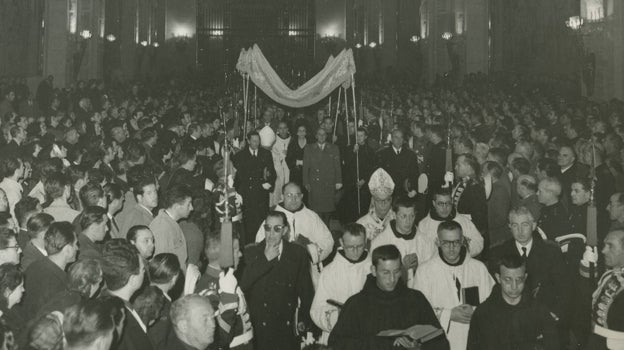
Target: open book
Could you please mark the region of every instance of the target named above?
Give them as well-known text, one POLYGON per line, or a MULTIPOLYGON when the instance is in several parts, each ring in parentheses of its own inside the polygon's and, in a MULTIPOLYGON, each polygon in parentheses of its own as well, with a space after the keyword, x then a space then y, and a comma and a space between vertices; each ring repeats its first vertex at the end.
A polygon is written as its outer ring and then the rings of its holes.
POLYGON ((443 334, 443 330, 435 327, 431 325, 416 325, 404 330, 385 330, 378 333, 377 336, 386 337, 395 337, 408 336, 413 339, 419 341, 417 342, 423 343, 435 338, 440 335, 443 334))

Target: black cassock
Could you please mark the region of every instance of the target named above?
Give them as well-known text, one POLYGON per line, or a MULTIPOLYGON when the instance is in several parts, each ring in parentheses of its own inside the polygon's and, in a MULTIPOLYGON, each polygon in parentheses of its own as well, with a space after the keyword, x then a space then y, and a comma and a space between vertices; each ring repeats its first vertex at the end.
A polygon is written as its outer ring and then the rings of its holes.
POLYGON ((354 145, 348 145, 342 151, 343 169, 342 173, 344 194, 338 207, 340 218, 343 222, 353 222, 368 212, 371 199, 371 195, 367 185, 371 175, 377 168, 377 160, 374 151, 367 144, 360 147, 357 155, 354 149, 354 145), (359 158, 359 179, 365 181, 360 190, 360 206, 358 212, 358 191, 357 184, 358 178, 357 169, 358 159, 355 157, 359 158))

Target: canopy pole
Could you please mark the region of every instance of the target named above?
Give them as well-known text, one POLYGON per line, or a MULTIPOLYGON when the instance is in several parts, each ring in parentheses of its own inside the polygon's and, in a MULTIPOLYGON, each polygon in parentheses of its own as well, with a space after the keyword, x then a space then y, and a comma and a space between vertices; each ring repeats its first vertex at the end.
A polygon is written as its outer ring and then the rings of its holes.
POLYGON ((343 88, 344 92, 345 99, 344 103, 345 109, 345 116, 344 120, 346 129, 347 139, 347 145, 351 144, 350 143, 350 133, 348 128, 349 118, 348 113, 349 115, 348 107, 349 109, 348 102, 348 98, 347 89, 349 88, 343 88))
POLYGON ((336 137, 336 132, 338 121, 338 116, 340 111, 341 97, 341 93, 342 91, 339 87, 338 92, 339 90, 338 97, 336 111, 335 117, 335 121, 334 125, 333 134, 332 143, 334 142, 333 139, 334 138, 336 137))
MULTIPOLYGON (((355 88, 355 83, 354 74, 351 75, 352 84, 351 88, 352 88, 353 113, 355 124, 355 136, 356 158, 356 178, 357 176, 356 183, 357 195, 358 217, 361 213, 361 198, 359 182, 360 181, 359 152, 359 145, 357 139, 358 122, 357 113, 357 106, 355 88)), ((360 102, 361 105, 361 99, 360 102)))
POLYGON ((257 85, 254 84, 254 128, 257 127, 257 85))

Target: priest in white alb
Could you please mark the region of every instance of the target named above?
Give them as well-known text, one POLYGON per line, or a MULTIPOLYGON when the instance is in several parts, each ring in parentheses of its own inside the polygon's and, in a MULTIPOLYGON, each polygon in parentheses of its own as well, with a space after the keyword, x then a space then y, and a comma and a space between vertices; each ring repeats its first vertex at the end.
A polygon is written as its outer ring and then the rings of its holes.
POLYGON ((438 254, 438 247, 436 246, 437 232, 439 224, 444 221, 451 220, 460 224, 466 244, 468 254, 472 257, 479 255, 483 249, 484 241, 483 237, 474 224, 467 215, 457 213, 453 206, 450 189, 439 188, 434 191, 432 198, 432 208, 427 216, 419 222, 417 240, 419 263, 423 262, 438 254))
POLYGON ((397 200, 393 206, 393 210, 395 211, 396 219, 391 221, 384 231, 372 240, 370 250, 371 251, 380 246, 387 245, 393 245, 397 247, 403 258, 402 263, 403 270, 402 275, 406 283, 412 280, 415 270, 418 265, 417 246, 416 235, 417 237, 417 228, 415 224, 416 213, 416 202, 408 197, 402 197, 397 200))
POLYGON ((370 256, 366 250, 366 232, 362 225, 354 223, 345 225, 340 242, 340 246, 333 261, 321 271, 316 293, 310 311, 313 322, 323 331, 320 342, 325 345, 338 318, 342 305, 351 296, 361 291, 371 268, 370 256))
POLYGON ((423 293, 433 308, 449 341, 451 350, 465 350, 467 346, 468 333, 472 314, 477 306, 488 298, 495 283, 484 264, 467 254, 466 241, 460 224, 454 221, 444 221, 438 226, 436 243, 439 248, 436 255, 418 267, 414 280, 409 286, 423 293))

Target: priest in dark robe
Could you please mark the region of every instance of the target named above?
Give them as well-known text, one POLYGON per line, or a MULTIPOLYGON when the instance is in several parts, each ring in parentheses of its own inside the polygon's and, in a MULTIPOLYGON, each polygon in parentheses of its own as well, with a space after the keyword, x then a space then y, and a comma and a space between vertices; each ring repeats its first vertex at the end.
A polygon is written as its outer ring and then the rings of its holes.
POLYGON ((368 276, 362 291, 348 299, 343 307, 337 322, 329 337, 329 345, 333 348, 343 350, 375 350, 408 349, 418 348, 423 350, 444 349, 449 349, 449 344, 443 333, 425 342, 419 348, 417 340, 408 335, 399 337, 384 337, 376 335, 381 331, 388 330, 403 330, 416 325, 430 325, 440 330, 441 327, 430 304, 421 292, 407 288, 405 282, 400 279, 401 273, 401 256, 399 250, 393 245, 385 245, 375 249, 372 254, 372 274, 368 276))

